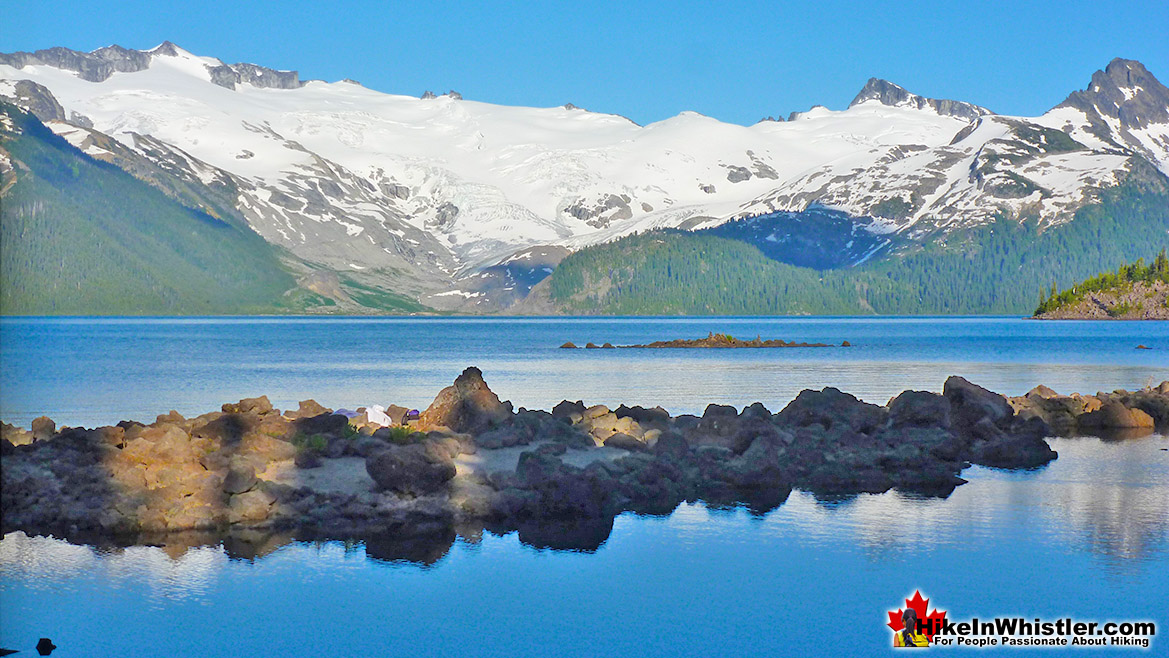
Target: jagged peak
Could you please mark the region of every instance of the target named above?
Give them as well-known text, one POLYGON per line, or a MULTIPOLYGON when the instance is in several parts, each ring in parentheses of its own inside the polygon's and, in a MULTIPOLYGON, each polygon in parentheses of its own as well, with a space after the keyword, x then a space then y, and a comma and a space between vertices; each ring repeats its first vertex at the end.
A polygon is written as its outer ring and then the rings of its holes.
POLYGON ((955 100, 927 98, 913 93, 894 83, 875 77, 870 79, 849 105, 850 108, 867 102, 876 102, 893 107, 907 107, 924 110, 931 110, 939 115, 971 120, 994 113, 988 109, 974 104, 955 100))
POLYGON ((1087 88, 1081 91, 1072 92, 1058 107, 1071 107, 1084 111, 1087 115, 1097 114, 1117 119, 1122 127, 1129 129, 1143 128, 1151 124, 1169 123, 1169 90, 1139 61, 1115 57, 1105 68, 1094 73, 1087 88))
POLYGON ((187 52, 168 40, 164 40, 163 42, 154 48, 146 52, 157 55, 170 56, 179 56, 180 51, 187 52))

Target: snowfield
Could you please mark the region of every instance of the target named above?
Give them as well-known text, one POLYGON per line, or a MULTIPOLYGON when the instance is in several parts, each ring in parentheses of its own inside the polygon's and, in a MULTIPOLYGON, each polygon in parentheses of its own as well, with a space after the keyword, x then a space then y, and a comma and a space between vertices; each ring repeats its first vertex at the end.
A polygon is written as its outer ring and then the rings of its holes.
MULTIPOLYGON (((114 73, 100 83, 83 80, 77 73, 45 64, 0 65, 0 96, 16 97, 16 81, 29 80, 49 89, 71 122, 50 122, 52 129, 95 158, 109 154, 90 137, 95 130, 155 161, 164 155, 206 184, 229 180, 237 190, 236 206, 257 232, 308 261, 343 270, 375 273, 411 269, 417 293, 450 290, 452 277, 476 272, 533 245, 560 245, 573 249, 656 227, 709 227, 737 217, 821 205, 857 216, 874 215, 873 232, 919 231, 977 225, 999 213, 1037 213, 1045 223, 1065 222, 1095 189, 1122 181, 1136 152, 1169 173, 1169 123, 1156 123, 1134 131, 1112 124, 1114 139, 1104 139, 1088 129, 1091 119, 1083 110, 1065 106, 1033 119, 985 114, 973 119, 940 113, 917 96, 892 104, 864 97, 842 112, 817 107, 788 121, 764 121, 746 128, 689 112, 643 127, 619 116, 576 109, 505 107, 445 96, 425 99, 381 93, 350 82, 310 81, 292 89, 261 88, 245 82, 229 88, 213 83, 211 70, 224 64, 166 44, 152 51, 145 70, 114 73), (1070 136, 1076 144, 1055 148, 1059 138, 1044 129, 1070 136)), ((1150 92, 1137 87, 1121 89, 1128 100, 1143 98, 1150 92)))

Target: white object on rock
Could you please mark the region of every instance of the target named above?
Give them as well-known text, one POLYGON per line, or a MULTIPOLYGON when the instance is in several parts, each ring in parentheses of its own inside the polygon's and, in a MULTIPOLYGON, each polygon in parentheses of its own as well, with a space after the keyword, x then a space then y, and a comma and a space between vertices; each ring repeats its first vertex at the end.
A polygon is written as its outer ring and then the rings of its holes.
POLYGON ((385 407, 378 405, 372 405, 366 412, 368 422, 384 427, 391 425, 393 422, 389 416, 385 412, 385 407))

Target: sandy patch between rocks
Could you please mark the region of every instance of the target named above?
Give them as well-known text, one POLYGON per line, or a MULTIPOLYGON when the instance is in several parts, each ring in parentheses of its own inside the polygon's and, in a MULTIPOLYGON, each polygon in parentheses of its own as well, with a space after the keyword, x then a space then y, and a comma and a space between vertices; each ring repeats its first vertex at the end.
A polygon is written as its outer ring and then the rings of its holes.
MULTIPOLYGON (((502 471, 515 472, 520 455, 524 452, 534 450, 545 442, 536 442, 529 445, 495 449, 480 449, 474 454, 464 454, 457 457, 455 462, 458 475, 476 474, 483 475, 502 471)), ((602 460, 611 460, 631 454, 624 450, 607 447, 598 447, 585 450, 569 450, 559 458, 566 464, 582 468, 595 461, 602 460)))
MULTIPOLYGON (((357 495, 376 491, 376 485, 366 470, 364 457, 342 457, 333 459, 323 459, 320 466, 312 469, 298 469, 293 460, 273 461, 264 472, 256 474, 259 479, 275 483, 297 487, 307 487, 313 491, 357 495)), ((456 476, 478 475, 483 476, 502 471, 514 472, 521 453, 536 449, 541 443, 534 443, 529 445, 497 449, 480 449, 474 454, 459 455, 455 460, 456 476)), ((599 460, 613 460, 631 453, 624 450, 607 447, 599 447, 586 450, 569 450, 560 457, 564 463, 580 468, 599 460)))
POLYGON ((343 457, 334 459, 323 459, 319 467, 311 469, 298 469, 292 459, 271 463, 264 472, 257 474, 258 479, 298 487, 307 487, 315 491, 356 495, 375 491, 375 484, 365 468, 365 459, 360 457, 343 457))

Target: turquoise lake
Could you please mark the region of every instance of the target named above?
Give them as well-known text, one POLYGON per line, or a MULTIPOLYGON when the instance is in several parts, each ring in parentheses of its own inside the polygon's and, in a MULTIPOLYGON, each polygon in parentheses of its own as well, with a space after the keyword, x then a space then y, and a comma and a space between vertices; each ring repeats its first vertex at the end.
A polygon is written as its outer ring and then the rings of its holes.
MULTIPOLYGON (((50 637, 60 647, 53 656, 430 656, 865 656, 886 654, 893 643, 887 615, 918 590, 953 618, 1011 616, 1108 620, 1169 620, 1169 438, 1153 434, 1119 441, 1084 437, 1049 440, 1060 457, 1043 469, 1013 472, 972 466, 962 474, 968 481, 946 499, 920 499, 895 492, 823 501, 799 490, 769 512, 684 504, 667 517, 624 514, 585 548, 557 549, 555 528, 496 534, 477 530, 425 544, 381 545, 356 541, 305 541, 289 535, 203 542, 180 538, 157 546, 97 547, 13 533, 0 540, 0 646, 31 655, 38 637, 50 637)), ((22 425, 43 414, 62 424, 95 426, 129 418, 149 421, 170 409, 194 415, 244 397, 266 394, 281 409, 310 397, 330 407, 393 403, 422 408, 466 366, 477 365, 499 397, 530 408, 549 408, 562 399, 663 406, 673 413, 700 413, 709 402, 742 406, 759 400, 776 412, 802 389, 835 386, 879 405, 906 388, 940 391, 946 376, 957 374, 1003 394, 1018 395, 1041 383, 1064 393, 1136 388, 1169 379, 1169 322, 1039 322, 1015 318, 743 318, 380 318, 0 319, 0 419, 22 425), (751 350, 561 350, 563 341, 624 344, 704 336, 710 331, 808 342, 851 343, 851 347, 751 350)), ((1169 653, 1169 642, 1158 636, 1150 654, 1169 653)))

